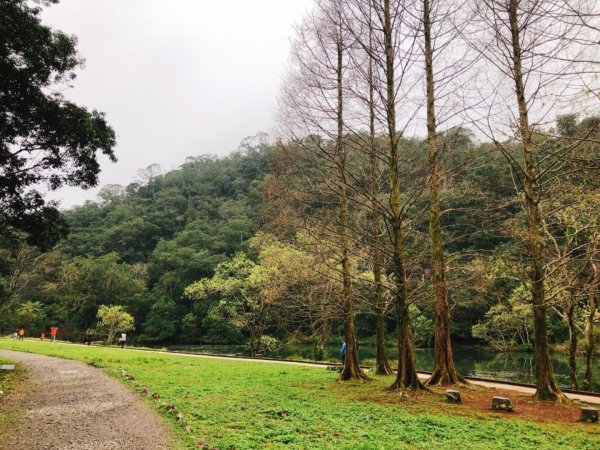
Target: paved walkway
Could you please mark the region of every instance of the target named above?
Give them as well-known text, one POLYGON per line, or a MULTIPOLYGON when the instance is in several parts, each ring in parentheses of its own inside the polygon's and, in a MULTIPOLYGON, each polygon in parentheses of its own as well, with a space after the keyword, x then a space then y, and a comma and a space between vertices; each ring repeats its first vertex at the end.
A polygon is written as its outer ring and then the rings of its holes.
POLYGON ((138 396, 119 382, 98 369, 84 363, 34 354, 0 350, 1 356, 20 363, 26 370, 32 382, 32 386, 5 397, 0 404, 0 413, 23 411, 24 417, 15 427, 14 431, 0 439, 0 449, 52 450, 159 450, 171 448, 170 434, 159 416, 147 409, 138 396))

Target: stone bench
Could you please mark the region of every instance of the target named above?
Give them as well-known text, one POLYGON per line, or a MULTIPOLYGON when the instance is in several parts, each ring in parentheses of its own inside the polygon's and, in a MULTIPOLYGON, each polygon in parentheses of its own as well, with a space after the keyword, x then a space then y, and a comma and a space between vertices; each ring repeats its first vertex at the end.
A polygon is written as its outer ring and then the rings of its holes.
POLYGON ((448 402, 451 403, 461 403, 461 395, 459 391, 449 389, 447 390, 446 391, 446 397, 448 402))
POLYGON ((510 398, 495 396, 492 399, 492 409, 495 410, 501 410, 509 412, 513 412, 513 406, 511 401, 510 398))
POLYGON ((598 422, 599 418, 599 411, 597 408, 589 407, 582 407, 581 410, 580 421, 585 422, 589 422, 593 423, 598 422))

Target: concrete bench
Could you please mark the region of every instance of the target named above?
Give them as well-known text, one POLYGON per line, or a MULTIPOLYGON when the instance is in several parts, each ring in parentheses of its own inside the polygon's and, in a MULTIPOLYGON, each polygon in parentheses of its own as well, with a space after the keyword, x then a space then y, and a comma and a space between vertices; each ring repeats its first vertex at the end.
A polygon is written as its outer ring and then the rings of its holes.
POLYGON ((599 411, 597 408, 589 407, 582 407, 581 410, 580 421, 585 422, 589 422, 594 423, 598 422, 599 418, 599 411))
POLYGON ((495 410, 502 410, 510 412, 514 411, 513 410, 513 406, 511 401, 510 398, 495 396, 492 399, 492 409, 495 410))
POLYGON ((446 391, 446 397, 448 402, 451 403, 461 403, 461 395, 459 391, 449 389, 447 390, 446 391))

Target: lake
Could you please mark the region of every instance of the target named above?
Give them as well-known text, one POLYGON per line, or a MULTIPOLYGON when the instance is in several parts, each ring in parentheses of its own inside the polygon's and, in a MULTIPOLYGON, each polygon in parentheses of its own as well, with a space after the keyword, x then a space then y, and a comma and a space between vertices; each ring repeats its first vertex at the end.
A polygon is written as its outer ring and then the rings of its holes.
MULTIPOLYGON (((513 352, 497 352, 490 348, 478 346, 454 346, 455 363, 460 374, 469 376, 533 384, 535 379, 534 372, 533 353, 513 352)), ((238 355, 249 355, 248 348, 244 346, 199 345, 201 346, 176 346, 168 347, 169 350, 199 353, 214 353, 238 355)), ((274 350, 262 352, 264 356, 286 359, 296 359, 313 360, 312 348, 308 346, 301 346, 283 345, 274 350)), ((552 354, 552 359, 557 380, 562 387, 570 387, 569 372, 567 355, 561 354, 552 354)), ((433 368, 433 349, 416 349, 417 369, 430 372, 433 368)), ((375 347, 370 345, 360 346, 359 357, 362 364, 373 365, 375 356, 375 347)), ((600 393, 600 357, 595 357, 593 361, 593 375, 592 390, 600 393)), ((325 361, 339 361, 340 349, 338 345, 330 345, 325 350, 325 361)), ((578 361, 579 381, 582 382, 585 369, 584 358, 580 357, 578 361)), ((390 350, 389 356, 393 361, 396 357, 396 352, 390 350)))

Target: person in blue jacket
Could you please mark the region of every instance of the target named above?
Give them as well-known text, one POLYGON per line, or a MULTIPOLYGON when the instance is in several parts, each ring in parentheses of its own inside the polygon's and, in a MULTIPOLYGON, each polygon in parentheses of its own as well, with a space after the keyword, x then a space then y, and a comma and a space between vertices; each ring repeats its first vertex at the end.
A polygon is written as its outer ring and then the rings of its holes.
POLYGON ((342 364, 345 364, 346 348, 346 344, 345 340, 342 344, 341 349, 341 360, 342 364))

